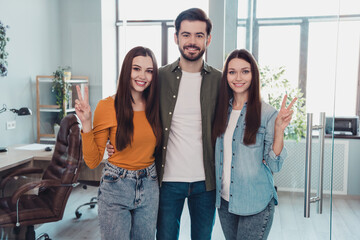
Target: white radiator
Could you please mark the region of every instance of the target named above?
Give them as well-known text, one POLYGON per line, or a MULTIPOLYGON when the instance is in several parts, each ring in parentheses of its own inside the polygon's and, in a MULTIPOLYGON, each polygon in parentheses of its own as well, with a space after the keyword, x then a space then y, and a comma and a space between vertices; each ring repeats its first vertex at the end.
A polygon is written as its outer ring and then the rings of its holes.
MULTIPOLYGON (((292 140, 288 140, 284 142, 288 153, 288 156, 284 163, 280 172, 274 174, 274 178, 275 186, 277 186, 279 191, 285 191, 304 192, 305 178, 305 168, 306 146, 305 139, 298 142, 292 140)), ((333 194, 347 194, 348 164, 348 156, 349 146, 348 141, 335 139, 333 153, 334 154, 333 161, 333 194)), ((323 189, 325 194, 330 194, 331 186, 332 148, 332 139, 325 139, 324 158, 324 168, 323 189)), ((317 189, 319 173, 319 142, 317 138, 313 138, 312 151, 311 188, 311 192, 317 193, 317 189)))

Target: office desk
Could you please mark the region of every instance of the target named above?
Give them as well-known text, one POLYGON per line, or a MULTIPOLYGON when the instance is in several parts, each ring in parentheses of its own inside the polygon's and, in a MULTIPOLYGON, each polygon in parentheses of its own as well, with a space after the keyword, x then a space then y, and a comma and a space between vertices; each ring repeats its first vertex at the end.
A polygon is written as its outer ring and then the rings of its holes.
MULTIPOLYGON (((0 152, 0 176, 2 176, 13 169, 27 167, 40 167, 44 169, 47 167, 52 157, 53 151, 44 151, 45 147, 41 150, 27 150, 17 149, 17 148, 25 145, 15 145, 8 147, 8 152, 0 152)), ((89 169, 85 163, 82 164, 79 177, 79 180, 92 181, 99 181, 101 176, 103 166, 106 160, 107 156, 105 154, 104 158, 105 157, 101 164, 95 169, 89 169)))
POLYGON ((8 147, 8 151, 6 152, 1 152, 0 155, 0 170, 1 172, 16 167, 24 165, 32 165, 33 161, 33 160, 50 161, 52 156, 53 151, 48 152, 44 150, 23 150, 17 149, 15 148, 19 147, 23 145, 16 145, 14 146, 8 147))

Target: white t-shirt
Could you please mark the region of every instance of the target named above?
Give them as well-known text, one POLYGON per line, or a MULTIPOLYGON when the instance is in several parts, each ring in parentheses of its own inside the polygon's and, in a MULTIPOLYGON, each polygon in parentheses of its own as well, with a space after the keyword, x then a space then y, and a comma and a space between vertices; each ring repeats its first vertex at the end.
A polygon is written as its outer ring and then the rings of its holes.
POLYGON ((166 162, 164 172, 163 181, 187 182, 205 181, 205 173, 203 161, 202 123, 201 114, 200 93, 202 78, 201 73, 191 73, 183 71, 178 93, 177 100, 173 114, 167 148, 166 162))
POLYGON ((222 182, 221 191, 221 195, 224 200, 229 201, 229 192, 231 177, 231 170, 232 152, 232 148, 233 136, 241 111, 242 110, 235 110, 233 109, 230 115, 229 121, 224 135, 224 146, 223 167, 222 182))

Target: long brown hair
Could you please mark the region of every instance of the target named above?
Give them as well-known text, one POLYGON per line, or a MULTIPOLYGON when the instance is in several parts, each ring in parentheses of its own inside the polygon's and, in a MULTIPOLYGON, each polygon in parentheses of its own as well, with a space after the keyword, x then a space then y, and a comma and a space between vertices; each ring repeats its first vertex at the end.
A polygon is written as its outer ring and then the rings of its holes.
POLYGON ((247 110, 246 111, 245 122, 246 126, 243 141, 245 145, 255 144, 256 140, 256 135, 261 123, 261 108, 260 85, 260 76, 258 66, 256 61, 250 52, 244 49, 234 50, 227 58, 224 65, 222 78, 221 80, 219 93, 216 108, 216 112, 213 126, 212 139, 214 144, 217 137, 221 136, 225 131, 227 127, 228 115, 228 107, 230 99, 233 98, 233 92, 228 83, 227 78, 228 66, 230 61, 235 58, 243 59, 251 65, 252 80, 248 90, 247 110))
POLYGON ((133 59, 138 56, 148 56, 152 59, 153 67, 152 80, 150 86, 145 89, 143 93, 143 96, 146 102, 145 112, 147 120, 151 126, 155 136, 156 136, 156 147, 160 146, 161 138, 161 126, 159 114, 159 100, 158 71, 157 63, 153 53, 150 49, 139 46, 130 50, 127 54, 124 59, 119 78, 117 92, 115 96, 115 108, 117 121, 116 142, 116 148, 120 151, 130 145, 133 137, 134 128, 133 121, 133 111, 132 104, 134 100, 131 93, 131 75, 133 59))

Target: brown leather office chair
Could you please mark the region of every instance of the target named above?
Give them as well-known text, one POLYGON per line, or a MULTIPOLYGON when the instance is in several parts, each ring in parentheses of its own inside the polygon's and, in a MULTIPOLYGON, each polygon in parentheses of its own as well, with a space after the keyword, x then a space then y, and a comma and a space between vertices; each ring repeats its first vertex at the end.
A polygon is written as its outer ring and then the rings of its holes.
MULTIPOLYGON (((58 133, 53 156, 51 161, 42 176, 41 180, 27 183, 18 188, 11 196, 0 198, 0 227, 13 227, 18 228, 22 226, 27 226, 26 239, 35 239, 34 225, 61 220, 63 216, 64 211, 67 201, 72 190, 76 185, 82 160, 82 144, 80 132, 80 123, 76 115, 68 115, 61 121, 59 133, 58 133), (38 194, 25 194, 30 190, 39 188, 38 194)), ((25 174, 42 172, 42 169, 32 168, 24 168, 16 170, 4 178, 0 184, 0 188, 4 188, 7 183, 16 176, 25 174)), ((44 239, 50 239, 46 235, 44 239)))

